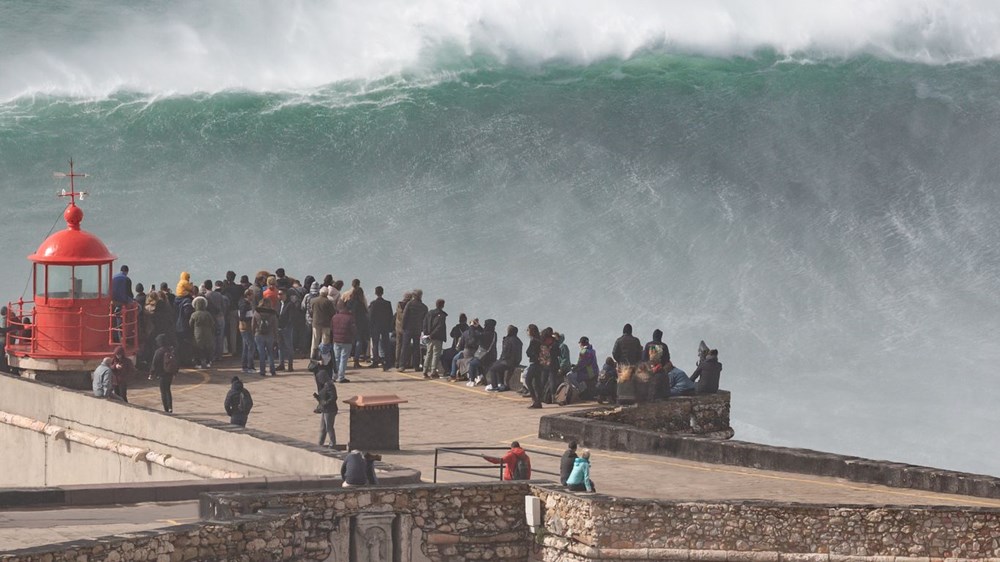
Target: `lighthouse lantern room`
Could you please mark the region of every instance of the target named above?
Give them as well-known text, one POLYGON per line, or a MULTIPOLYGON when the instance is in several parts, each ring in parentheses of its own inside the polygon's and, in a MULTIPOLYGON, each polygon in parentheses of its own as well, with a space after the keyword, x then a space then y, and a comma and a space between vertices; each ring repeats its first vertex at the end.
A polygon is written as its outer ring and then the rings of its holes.
POLYGON ((87 193, 75 191, 74 179, 86 175, 74 173, 71 160, 69 174, 58 174, 70 178, 70 190, 58 194, 71 199, 63 214, 68 228, 51 234, 28 259, 33 263, 33 301, 20 300, 9 304, 6 349, 10 366, 23 375, 73 387, 87 387, 90 380, 85 376, 118 346, 122 345, 129 356, 134 356, 137 345, 137 326, 138 306, 134 303, 113 302, 111 286, 115 256, 97 236, 80 228, 84 213, 75 203, 87 193))

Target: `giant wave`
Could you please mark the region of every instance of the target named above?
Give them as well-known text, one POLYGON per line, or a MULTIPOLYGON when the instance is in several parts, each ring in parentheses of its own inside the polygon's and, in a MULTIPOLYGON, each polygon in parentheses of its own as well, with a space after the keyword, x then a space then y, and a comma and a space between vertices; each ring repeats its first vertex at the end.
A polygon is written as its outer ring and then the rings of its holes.
POLYGON ((72 155, 88 178, 84 226, 103 237, 141 283, 173 281, 182 269, 200 279, 282 265, 291 272, 358 277, 395 295, 416 285, 460 310, 506 323, 552 325, 574 337, 589 335, 603 355, 626 321, 643 336, 662 327, 679 366, 690 371, 699 338, 721 349, 739 437, 998 474, 1000 459, 980 453, 999 417, 990 399, 999 348, 1000 237, 992 226, 998 211, 998 66, 995 5, 975 2, 770 3, 765 7, 720 1, 699 3, 461 3, 348 5, 300 2, 63 5, 66 10, 7 2, 0 23, 0 195, 4 200, 3 295, 14 300, 23 292, 29 254, 59 218, 60 204, 46 198, 62 185, 46 179, 72 155))

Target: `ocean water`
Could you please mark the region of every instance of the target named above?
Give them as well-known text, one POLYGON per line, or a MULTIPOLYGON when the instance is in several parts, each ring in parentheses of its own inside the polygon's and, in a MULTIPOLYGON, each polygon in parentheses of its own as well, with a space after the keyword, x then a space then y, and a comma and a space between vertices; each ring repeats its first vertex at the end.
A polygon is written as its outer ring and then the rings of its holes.
POLYGON ((102 237, 140 283, 174 282, 183 269, 199 280, 284 266, 294 276, 333 274, 385 287, 393 299, 414 286, 448 301, 446 309, 523 327, 530 322, 592 339, 602 359, 627 321, 642 339, 662 328, 677 365, 691 373, 699 339, 719 348, 738 438, 1000 475, 996 442, 1000 317, 1000 157, 1000 4, 974 1, 792 2, 545 2, 175 2, 0 2, 0 252, 2 301, 21 297, 30 274, 26 258, 62 219, 53 171, 66 171, 69 157, 87 177, 84 227, 102 237))

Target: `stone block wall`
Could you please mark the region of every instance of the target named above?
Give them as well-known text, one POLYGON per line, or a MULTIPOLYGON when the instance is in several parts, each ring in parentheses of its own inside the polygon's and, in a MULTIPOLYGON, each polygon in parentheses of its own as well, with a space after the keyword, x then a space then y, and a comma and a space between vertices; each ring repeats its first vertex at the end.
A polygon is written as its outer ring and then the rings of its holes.
POLYGON ((727 390, 712 394, 708 394, 685 397, 673 397, 669 399, 642 403, 632 407, 621 407, 593 410, 576 414, 590 419, 626 425, 640 429, 673 434, 699 435, 728 438, 734 435, 730 426, 730 394, 727 390))
POLYGON ((528 483, 501 483, 483 484, 347 488, 286 493, 216 493, 202 495, 202 516, 211 522, 86 541, 78 541, 0 554, 1 562, 112 562, 138 560, 180 562, 212 560, 275 561, 317 560, 343 562, 360 560, 461 562, 468 560, 527 561, 534 544, 524 518, 524 496, 531 492, 528 483))
POLYGON ((891 557, 921 559, 925 562, 942 558, 984 559, 1000 557, 1000 509, 909 506, 812 505, 766 502, 681 502, 651 501, 567 493, 548 486, 533 486, 532 491, 541 498, 544 509, 543 559, 548 560, 628 559, 749 561, 777 562, 780 556, 805 555, 811 561, 891 557))
POLYGON ((306 543, 305 558, 348 561, 352 549, 374 548, 391 560, 417 561, 428 560, 455 562, 470 560, 527 560, 532 541, 524 516, 524 497, 530 493, 527 483, 498 483, 489 484, 441 485, 419 485, 391 488, 348 488, 335 491, 267 494, 208 494, 202 505, 203 515, 218 519, 235 518, 260 513, 289 511, 300 515, 306 543), (328 553, 330 558, 317 557, 328 553))

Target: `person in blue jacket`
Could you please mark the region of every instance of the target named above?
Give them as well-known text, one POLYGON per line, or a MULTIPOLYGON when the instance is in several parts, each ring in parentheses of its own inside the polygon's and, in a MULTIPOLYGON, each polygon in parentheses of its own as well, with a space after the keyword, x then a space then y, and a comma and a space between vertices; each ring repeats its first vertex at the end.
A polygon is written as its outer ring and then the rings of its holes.
POLYGON ((571 491, 579 491, 596 492, 595 486, 590 477, 590 453, 589 449, 584 449, 574 461, 574 465, 572 471, 566 481, 567 489, 571 491))

